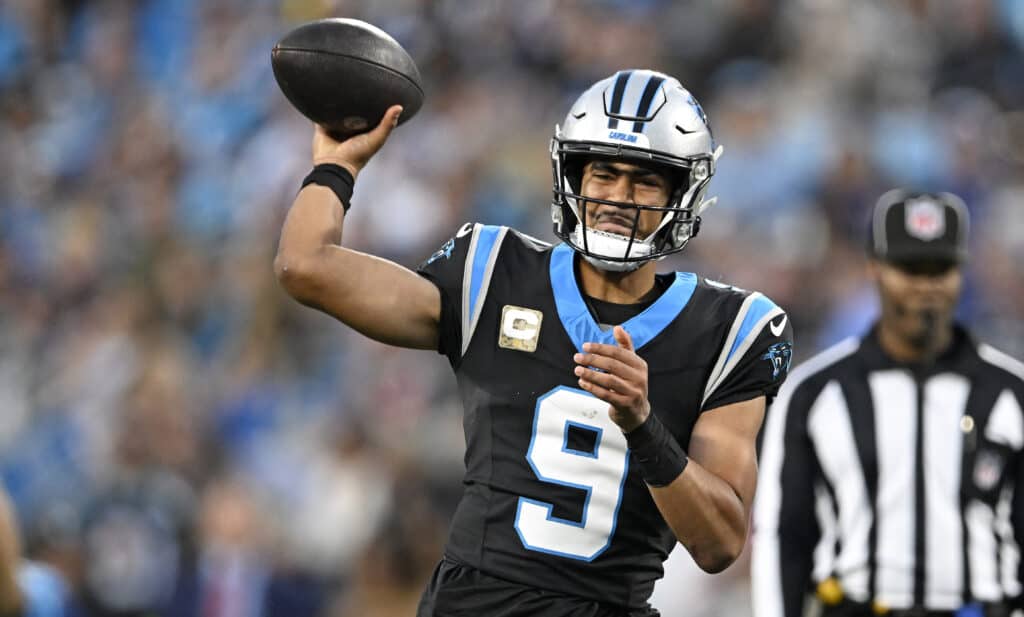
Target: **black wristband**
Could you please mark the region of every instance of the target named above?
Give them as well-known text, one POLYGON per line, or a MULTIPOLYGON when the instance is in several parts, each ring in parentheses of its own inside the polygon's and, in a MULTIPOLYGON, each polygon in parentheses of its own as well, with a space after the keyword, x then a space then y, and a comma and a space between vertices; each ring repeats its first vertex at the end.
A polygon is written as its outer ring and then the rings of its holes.
POLYGON ((680 475, 688 463, 688 457, 676 440, 652 411, 645 422, 625 435, 628 446, 640 467, 641 476, 647 484, 653 487, 665 487, 680 475))
POLYGON ((331 163, 322 163, 315 166, 311 172, 304 179, 301 186, 304 187, 310 184, 315 184, 327 187, 333 191, 341 203, 346 214, 350 207, 350 201, 353 193, 354 179, 351 173, 342 166, 331 163))

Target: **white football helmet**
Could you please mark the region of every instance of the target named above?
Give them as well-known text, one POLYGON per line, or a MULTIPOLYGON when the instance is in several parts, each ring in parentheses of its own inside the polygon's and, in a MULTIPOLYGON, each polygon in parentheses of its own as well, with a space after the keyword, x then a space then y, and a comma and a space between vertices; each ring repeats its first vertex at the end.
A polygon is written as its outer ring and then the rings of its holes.
POLYGON ((694 97, 675 79, 662 73, 648 70, 624 70, 594 84, 575 102, 561 127, 556 125, 551 147, 554 185, 552 211, 555 234, 595 266, 605 270, 626 271, 636 269, 645 262, 680 251, 699 230, 701 212, 716 201, 703 199, 722 147, 716 148, 704 111, 694 97), (617 159, 634 164, 649 164, 670 170, 673 193, 665 206, 647 206, 588 198, 580 195, 583 166, 594 158, 617 159), (587 227, 586 207, 598 204, 609 204, 636 212, 631 233, 629 237, 587 227), (639 217, 642 210, 664 211, 663 218, 655 231, 645 238, 637 238, 639 217))

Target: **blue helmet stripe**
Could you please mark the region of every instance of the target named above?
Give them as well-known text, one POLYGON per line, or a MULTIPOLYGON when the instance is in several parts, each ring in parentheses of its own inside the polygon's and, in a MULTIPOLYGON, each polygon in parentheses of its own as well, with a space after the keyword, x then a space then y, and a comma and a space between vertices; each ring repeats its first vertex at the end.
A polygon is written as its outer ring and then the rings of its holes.
MULTIPOLYGON (((651 75, 648 80, 641 97, 636 114, 636 118, 646 118, 650 110, 650 107, 659 88, 664 81, 664 77, 656 75, 651 75)), ((642 132, 644 127, 644 120, 638 120, 634 122, 633 132, 638 133, 642 132)))
MULTIPOLYGON (((611 103, 608 112, 609 115, 620 114, 623 97, 629 80, 633 71, 623 71, 618 74, 613 90, 611 103)), ((613 129, 618 127, 618 119, 614 118, 609 118, 608 128, 613 129)))

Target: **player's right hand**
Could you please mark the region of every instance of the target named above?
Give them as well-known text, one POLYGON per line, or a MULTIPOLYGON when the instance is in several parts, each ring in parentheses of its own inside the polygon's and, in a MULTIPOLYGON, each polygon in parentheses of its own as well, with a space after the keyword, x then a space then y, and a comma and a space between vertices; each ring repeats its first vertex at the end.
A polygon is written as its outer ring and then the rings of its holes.
POLYGON ((588 342, 583 344, 583 353, 574 354, 574 360, 577 364, 574 370, 581 388, 610 404, 609 416, 626 434, 645 422, 651 411, 648 395, 648 365, 636 352, 630 335, 622 326, 616 325, 612 332, 617 345, 588 342))
POLYGON ((342 141, 335 140, 322 125, 316 125, 312 146, 313 164, 333 163, 347 169, 354 178, 383 145, 396 125, 403 108, 398 104, 388 109, 378 126, 368 132, 358 134, 342 141))

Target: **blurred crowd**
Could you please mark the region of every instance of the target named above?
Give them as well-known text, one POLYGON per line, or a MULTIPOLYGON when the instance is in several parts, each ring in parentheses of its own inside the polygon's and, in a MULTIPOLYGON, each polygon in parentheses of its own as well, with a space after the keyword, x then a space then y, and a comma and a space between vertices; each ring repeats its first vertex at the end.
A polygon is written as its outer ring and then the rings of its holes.
MULTIPOLYGON (((967 293, 959 314, 981 337, 1020 357, 1024 353, 1024 3, 1017 0, 529 0, 3 0, 0 13, 0 473, 17 512, 26 557, 62 577, 74 615, 95 616, 273 617, 279 615, 409 615, 440 552, 450 514, 461 491, 461 409, 443 357, 379 346, 284 297, 270 266, 284 214, 310 164, 311 127, 281 96, 270 69, 270 47, 297 23, 330 15, 363 18, 395 35, 419 64, 426 91, 426 104, 361 175, 346 226, 346 244, 414 267, 466 221, 507 224, 550 241, 548 140, 573 99, 590 83, 624 67, 656 68, 677 76, 703 103, 724 153, 709 193, 720 196, 691 247, 663 264, 763 291, 790 311, 796 331, 798 360, 869 326, 877 309, 862 267, 867 212, 874 199, 892 186, 956 192, 974 213, 967 293)), ((688 616, 740 610, 746 600, 743 564, 711 583, 700 579, 687 600, 688 616)))

